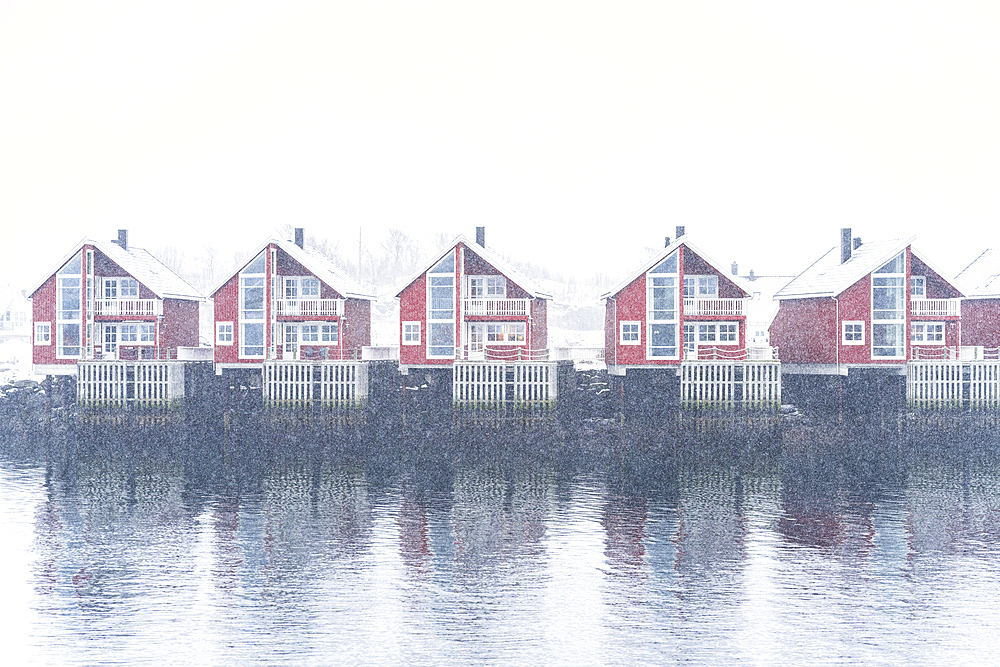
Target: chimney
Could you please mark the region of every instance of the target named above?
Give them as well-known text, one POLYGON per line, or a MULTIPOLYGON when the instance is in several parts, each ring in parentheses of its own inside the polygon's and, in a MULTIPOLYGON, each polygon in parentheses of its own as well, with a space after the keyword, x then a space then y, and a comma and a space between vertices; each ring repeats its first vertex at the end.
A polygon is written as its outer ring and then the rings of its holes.
POLYGON ((299 247, 304 249, 304 228, 294 228, 294 243, 299 247))
POLYGON ((675 233, 676 238, 679 238, 685 235, 685 227, 683 226, 676 226, 675 233))
POLYGON ((665 237, 664 246, 664 247, 668 247, 670 245, 671 239, 669 236, 665 237))
POLYGON ((841 228, 841 264, 847 262, 852 257, 852 243, 851 228, 841 228))
POLYGON ((476 226, 476 243, 485 249, 485 226, 476 226))
POLYGON ((738 275, 738 266, 737 262, 733 261, 731 267, 731 272, 734 276, 738 275))
POLYGON ((859 237, 854 237, 853 242, 853 249, 855 250, 859 248, 862 244, 862 239, 859 237))
POLYGON ((118 229, 118 239, 112 242, 120 246, 124 250, 128 250, 128 229, 118 229))

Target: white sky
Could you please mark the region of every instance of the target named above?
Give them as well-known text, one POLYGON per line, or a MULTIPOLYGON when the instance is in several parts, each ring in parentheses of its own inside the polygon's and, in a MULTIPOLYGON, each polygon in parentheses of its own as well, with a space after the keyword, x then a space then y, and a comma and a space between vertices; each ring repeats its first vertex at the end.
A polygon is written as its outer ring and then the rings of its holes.
POLYGON ((1000 5, 989 2, 732 2, 315 2, 58 2, 0 0, 0 282, 29 287, 84 235, 108 240, 127 227, 135 245, 248 251, 285 223, 356 247, 359 226, 374 245, 390 226, 417 237, 445 231, 473 236, 476 225, 487 225, 487 243, 505 254, 583 276, 599 271, 620 278, 682 223, 695 244, 726 266, 734 259, 759 273, 797 273, 837 242, 839 226, 849 226, 864 239, 917 235, 917 246, 945 271, 956 272, 988 245, 1000 245, 1000 5))

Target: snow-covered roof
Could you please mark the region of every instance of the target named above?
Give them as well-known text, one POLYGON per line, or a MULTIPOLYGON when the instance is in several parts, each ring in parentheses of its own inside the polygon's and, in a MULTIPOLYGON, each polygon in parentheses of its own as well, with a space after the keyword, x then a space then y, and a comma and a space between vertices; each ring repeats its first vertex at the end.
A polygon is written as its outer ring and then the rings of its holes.
POLYGON ((602 300, 615 296, 635 280, 639 276, 647 272, 683 245, 709 264, 715 271, 741 289, 747 297, 751 296, 753 291, 749 284, 743 279, 738 276, 732 275, 710 257, 695 246, 688 239, 688 234, 679 237, 659 252, 647 259, 638 267, 627 275, 627 277, 601 296, 602 300))
POLYGON ((498 254, 485 247, 471 241, 463 235, 458 235, 450 245, 415 275, 405 282, 396 292, 397 299, 407 287, 439 262, 460 243, 465 245, 467 249, 498 270, 509 280, 529 294, 530 298, 545 299, 552 299, 552 295, 543 289, 534 281, 512 266, 498 254))
POLYGON ((841 264, 839 246, 832 248, 775 294, 774 299, 794 299, 836 296, 865 276, 872 272, 897 255, 913 242, 913 237, 906 239, 894 239, 864 243, 852 252, 852 257, 847 261, 841 264))
POLYGON ((113 241, 98 241, 84 238, 79 242, 37 283, 27 292, 32 295, 53 275, 82 249, 84 245, 92 245, 131 276, 154 293, 159 298, 169 298, 187 300, 204 300, 203 295, 143 248, 129 245, 127 251, 113 241))
POLYGON ((250 263, 266 248, 273 243, 306 268, 311 274, 346 298, 354 298, 368 300, 376 300, 376 296, 370 293, 357 281, 342 271, 330 260, 319 252, 309 248, 301 248, 293 242, 276 238, 269 238, 260 245, 249 255, 248 259, 233 272, 228 275, 210 291, 213 296, 220 289, 236 274, 243 270, 250 263))
POLYGON ((1000 297, 1000 249, 986 249, 956 276, 955 280, 965 287, 966 294, 970 297, 1000 297))

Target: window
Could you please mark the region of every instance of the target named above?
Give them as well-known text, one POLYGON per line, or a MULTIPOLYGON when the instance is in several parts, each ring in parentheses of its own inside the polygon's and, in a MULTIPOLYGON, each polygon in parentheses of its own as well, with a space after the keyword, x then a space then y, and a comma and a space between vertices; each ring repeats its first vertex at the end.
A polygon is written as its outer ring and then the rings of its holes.
POLYGON ((233 343, 233 322, 216 322, 216 345, 223 346, 231 346, 233 343))
POLYGON ((414 321, 402 322, 402 345, 416 345, 420 344, 420 322, 414 321))
POLYGON ((872 278, 872 358, 905 358, 904 328, 905 324, 905 253, 901 253, 874 272, 872 278))
POLYGON ((284 328, 284 352, 293 353, 298 349, 298 325, 292 324, 287 324, 284 328))
POLYGON ((318 298, 320 293, 319 286, 319 280, 313 277, 302 277, 300 285, 302 298, 318 298))
POLYGON ((685 333, 687 336, 687 326, 696 327, 698 344, 713 345, 736 345, 739 341, 739 329, 737 323, 702 323, 700 322, 695 325, 685 325, 685 333))
POLYGON ((263 358, 265 354, 265 261, 265 255, 262 251, 240 274, 240 358, 263 358))
POLYGON ((35 329, 34 344, 38 346, 47 346, 51 344, 51 322, 35 322, 35 329))
POLYGON ((79 357, 81 350, 81 272, 83 264, 82 253, 78 253, 57 273, 57 328, 56 335, 57 357, 66 358, 79 357))
POLYGON ((517 344, 525 342, 525 334, 526 328, 524 322, 508 322, 504 323, 486 323, 486 342, 494 344, 517 344))
POLYGON ((678 330, 679 320, 678 297, 678 267, 677 254, 675 251, 647 273, 647 319, 648 323, 647 346, 647 358, 678 358, 678 330))
POLYGON ((454 251, 450 251, 437 265, 428 271, 427 279, 428 287, 428 326, 429 330, 428 357, 437 358, 453 358, 455 354, 455 278, 454 274, 455 260, 454 251))
POLYGON ((138 325, 139 341, 140 344, 153 344, 155 341, 155 324, 151 323, 142 323, 138 325))
POLYGON ((469 277, 469 295, 471 299, 481 299, 485 297, 485 285, 484 287, 485 278, 481 277, 469 277))
POLYGON ((620 344, 625 345, 640 345, 640 322, 636 321, 622 321, 620 324, 620 344))
POLYGON ((944 322, 915 322, 911 324, 911 332, 910 339, 912 343, 940 345, 944 343, 944 322))
POLYGON ((284 278, 284 299, 289 300, 294 300, 298 299, 299 290, 299 285, 298 278, 284 278))
POLYGON ((486 279, 486 293, 487 297, 500 298, 504 298, 506 293, 506 279, 502 276, 488 276, 486 279))
POLYGON ((300 335, 302 343, 319 343, 319 331, 320 325, 316 324, 306 324, 301 326, 300 331, 300 335))
POLYGON ((842 323, 842 345, 863 345, 865 341, 864 336, 864 322, 860 321, 846 321, 842 323))
POLYGON ((694 298, 717 298, 718 292, 718 277, 713 275, 693 275, 684 277, 684 297, 689 299, 694 298))
POLYGON ((922 299, 926 297, 926 280, 924 276, 911 276, 910 283, 910 290, 911 298, 917 298, 922 299))
POLYGON ((134 344, 138 342, 138 324, 122 324, 119 328, 119 342, 122 344, 134 344))
POLYGON ((696 340, 695 324, 685 324, 683 328, 683 336, 684 350, 687 352, 692 352, 697 349, 696 340))
POLYGON ((320 325, 320 342, 333 345, 339 344, 339 323, 334 322, 320 325))

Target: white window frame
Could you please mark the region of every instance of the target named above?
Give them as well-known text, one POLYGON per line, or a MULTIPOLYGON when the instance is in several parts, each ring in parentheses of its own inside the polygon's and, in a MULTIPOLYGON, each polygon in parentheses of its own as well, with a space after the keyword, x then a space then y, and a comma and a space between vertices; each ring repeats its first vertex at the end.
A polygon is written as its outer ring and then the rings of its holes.
POLYGON ((506 297, 506 278, 501 275, 492 275, 490 276, 486 276, 485 285, 485 290, 486 298, 502 299, 506 297))
POLYGON ((692 324, 696 326, 695 333, 696 337, 695 341, 697 346, 737 346, 739 343, 739 322, 693 321, 685 324, 692 324), (721 333, 720 327, 735 327, 735 338, 732 340, 720 340, 721 333))
MULTIPOLYGON (((268 340, 267 305, 268 301, 266 273, 255 273, 245 269, 238 274, 239 304, 239 347, 238 358, 243 359, 265 359, 268 351, 268 340), (259 346, 260 354, 247 354, 249 333, 250 327, 259 328, 261 340, 259 346), (246 298, 248 290, 260 291, 261 297, 260 309, 246 309, 246 298), (244 282, 260 281, 260 285, 245 285, 244 282), (250 317, 249 313, 259 311, 259 317, 250 317)), ((266 255, 262 253, 248 264, 247 269, 260 260, 266 269, 266 255)), ((272 282, 272 299, 274 287, 272 282)))
POLYGON ((456 256, 454 247, 451 256, 452 269, 445 272, 433 272, 436 268, 446 261, 447 255, 437 262, 426 274, 426 313, 428 334, 425 339, 426 347, 426 358, 431 359, 454 359, 456 354, 456 346, 458 334, 456 324, 457 309, 455 304, 456 290, 456 276, 453 267, 460 266, 461 258, 456 256), (435 288, 443 292, 450 292, 450 308, 434 310, 433 305, 433 293, 435 288), (450 329, 451 335, 451 345, 434 345, 434 327, 450 329), (434 286, 434 279, 448 279, 451 284, 434 286), (449 348, 449 353, 436 354, 431 351, 435 348, 449 348), (441 317, 438 311, 450 313, 448 317, 441 317))
POLYGON ((34 346, 50 346, 52 343, 52 338, 51 334, 52 324, 51 322, 36 322, 34 330, 34 346))
POLYGON ((420 345, 421 341, 421 321, 403 321, 401 329, 401 341, 402 345, 420 345))
POLYGON ((127 323, 123 322, 118 325, 118 337, 117 344, 120 346, 125 345, 134 346, 139 344, 139 325, 135 322, 131 322, 127 323))
POLYGON ((910 281, 910 299, 926 299, 926 276, 911 276, 910 281), (913 291, 919 287, 919 294, 915 294, 913 291))
POLYGON ((642 325, 641 321, 620 321, 619 342, 620 345, 632 346, 641 345, 641 335, 642 325))
MULTIPOLYGON (((680 274, 680 258, 676 251, 665 257, 646 273, 646 360, 680 360, 684 347, 680 313, 684 296, 684 286, 680 274), (672 328, 674 336, 673 355, 654 354, 654 330, 658 327, 672 328), (673 309, 655 310, 655 292, 660 289, 672 291, 673 309), (659 267, 671 261, 673 265, 671 273, 658 272, 659 267), (671 317, 656 318, 661 311, 665 314, 672 315, 671 317), (654 284, 656 280, 663 280, 664 284, 658 286, 654 284)), ((656 347, 670 347, 665 345, 656 347)))
POLYGON ((335 346, 339 346, 339 322, 335 321, 319 322, 319 345, 335 346))
POLYGON ((873 360, 901 360, 906 358, 908 341, 908 334, 906 324, 906 316, 909 299, 907 293, 909 285, 906 275, 906 259, 905 250, 871 273, 871 309, 872 317, 870 337, 870 355, 873 360), (902 317, 898 319, 877 319, 876 315, 880 309, 876 309, 875 294, 877 288, 887 289, 897 287, 902 289, 903 301, 900 310, 902 317), (900 354, 890 355, 875 355, 877 327, 895 327, 900 333, 901 337, 900 354), (899 285, 876 286, 875 282, 880 279, 899 280, 899 285), (895 262, 899 262, 902 272, 895 272, 883 271, 895 262))
POLYGON ((911 344, 927 345, 945 345, 945 323, 942 321, 927 322, 921 321, 911 321, 910 330, 910 340, 911 344), (928 327, 939 327, 939 331, 933 333, 936 336, 940 336, 940 340, 928 340, 928 327))
POLYGON ((321 323, 317 322, 308 322, 300 324, 299 337, 300 345, 306 344, 313 345, 318 345, 321 343, 320 336, 320 329, 321 323))
POLYGON ((865 321, 842 321, 841 336, 841 344, 847 346, 857 346, 864 345, 866 341, 865 336, 865 321), (848 326, 855 327, 860 327, 860 331, 854 331, 848 332, 848 326), (860 339, 854 339, 853 336, 860 334, 860 339), (852 338, 848 339, 849 332, 852 338))
POLYGON ((507 345, 512 346, 523 345, 526 341, 527 326, 525 322, 513 321, 507 322, 490 322, 484 323, 485 337, 485 345, 490 346, 507 345))
POLYGON ((234 327, 232 321, 216 322, 216 345, 221 346, 232 346, 234 343, 234 327))

